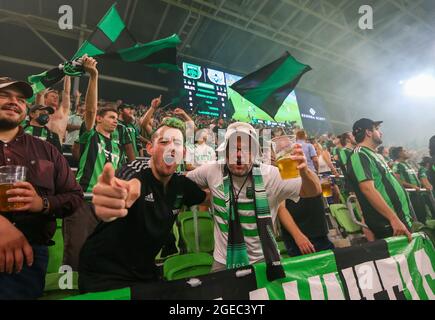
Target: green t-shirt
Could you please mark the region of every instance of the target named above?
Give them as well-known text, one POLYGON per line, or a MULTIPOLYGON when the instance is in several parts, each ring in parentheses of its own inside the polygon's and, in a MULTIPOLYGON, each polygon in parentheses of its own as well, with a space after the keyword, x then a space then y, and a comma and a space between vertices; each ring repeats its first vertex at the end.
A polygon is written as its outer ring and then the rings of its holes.
POLYGON ((418 172, 418 177, 419 179, 428 178, 427 173, 428 173, 428 169, 426 167, 420 166, 418 172))
POLYGON ((405 182, 409 183, 418 187, 421 187, 421 184, 416 172, 408 163, 404 162, 395 162, 393 166, 393 172, 399 175, 401 180, 405 182))
POLYGON ((118 141, 112 137, 108 138, 96 131, 94 127, 90 131, 86 131, 80 135, 79 142, 82 146, 82 151, 79 163, 79 166, 76 178, 84 192, 91 192, 97 182, 98 178, 102 172, 104 166, 107 162, 111 162, 115 170, 116 170, 122 165, 121 160, 122 155, 118 141))
POLYGON ((346 147, 344 148, 338 149, 337 153, 338 157, 338 164, 340 168, 345 176, 347 175, 347 170, 346 166, 349 158, 351 155, 353 151, 352 149, 346 147))
POLYGON ((372 206, 359 187, 359 183, 370 180, 374 182, 375 189, 378 191, 387 204, 398 216, 403 223, 410 229, 413 221, 408 194, 398 181, 393 172, 389 167, 382 156, 374 151, 366 147, 360 146, 355 149, 348 161, 347 166, 349 177, 362 208, 366 223, 378 238, 382 238, 392 236, 392 229, 388 220, 383 216, 372 206))

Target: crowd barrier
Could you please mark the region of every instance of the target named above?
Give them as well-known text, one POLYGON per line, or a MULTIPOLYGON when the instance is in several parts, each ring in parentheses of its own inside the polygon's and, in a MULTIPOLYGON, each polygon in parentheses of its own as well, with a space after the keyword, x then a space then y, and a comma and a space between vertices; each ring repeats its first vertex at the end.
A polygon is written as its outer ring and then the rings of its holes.
POLYGON ((394 237, 369 243, 363 245, 324 251, 308 255, 284 259, 282 261, 286 277, 271 282, 267 280, 265 263, 259 263, 244 269, 223 271, 193 278, 149 283, 138 283, 130 287, 112 291, 85 294, 66 298, 70 300, 116 300, 120 299, 137 300, 184 300, 210 300, 214 299, 249 300, 435 300, 435 252, 433 244, 424 233, 415 233, 409 244, 406 237, 394 237))

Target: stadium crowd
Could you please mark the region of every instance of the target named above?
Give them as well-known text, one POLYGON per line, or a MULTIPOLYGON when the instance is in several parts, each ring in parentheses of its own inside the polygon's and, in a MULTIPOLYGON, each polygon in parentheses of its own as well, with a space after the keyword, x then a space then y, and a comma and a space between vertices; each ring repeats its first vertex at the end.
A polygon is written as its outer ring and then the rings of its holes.
POLYGON ((80 292, 92 292, 120 288, 142 281, 155 281, 161 278, 161 271, 154 261, 161 250, 174 245, 173 226, 180 211, 195 205, 212 214, 214 222, 214 246, 212 272, 240 267, 263 261, 269 266, 272 280, 283 275, 276 239, 283 239, 288 256, 296 256, 333 248, 327 220, 328 204, 345 203, 349 195, 356 195, 362 214, 365 242, 402 234, 410 238, 416 226, 434 218, 435 152, 435 135, 430 139, 428 153, 423 155, 399 146, 384 146, 381 128, 382 122, 364 118, 355 121, 348 132, 310 136, 303 129, 291 124, 273 127, 262 124, 253 125, 232 120, 195 114, 181 107, 163 106, 161 95, 152 100, 149 106, 102 100, 98 87, 99 75, 96 59, 84 57, 83 67, 90 77, 84 97, 78 91, 71 94, 71 79, 66 75, 62 92, 50 89, 38 94, 33 105, 26 102, 34 95, 29 84, 6 77, 0 78, 0 166, 27 166, 27 178, 2 191, 0 222, 0 299, 34 299, 42 296, 49 257, 48 252, 56 226, 56 219, 63 219, 64 263, 79 272, 80 292), (291 159, 297 163, 298 178, 281 179, 272 140, 285 136, 295 136, 291 159))

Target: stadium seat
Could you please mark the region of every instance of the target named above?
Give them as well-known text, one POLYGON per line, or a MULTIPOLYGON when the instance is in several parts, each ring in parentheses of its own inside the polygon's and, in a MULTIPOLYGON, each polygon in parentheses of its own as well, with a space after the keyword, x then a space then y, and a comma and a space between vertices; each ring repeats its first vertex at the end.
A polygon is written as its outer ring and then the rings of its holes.
POLYGON ((63 155, 66 159, 70 167, 77 167, 78 165, 77 161, 74 159, 72 153, 68 153, 66 152, 64 153, 63 154, 63 155))
POLYGON ((48 247, 49 260, 48 261, 47 273, 58 273, 59 269, 62 264, 63 258, 64 244, 62 232, 62 219, 56 219, 57 225, 55 233, 53 237, 54 245, 48 247))
POLYGON ((345 204, 331 204, 330 207, 331 213, 339 225, 339 226, 343 228, 345 232, 349 234, 360 233, 361 231, 361 226, 357 225, 352 219, 349 213, 349 211, 345 204))
POLYGON ((198 276, 206 274, 210 272, 213 262, 213 258, 210 254, 204 253, 190 253, 188 254, 180 255, 169 258, 164 262, 163 267, 163 275, 166 280, 174 280, 198 276))
MULTIPOLYGON (((213 220, 208 212, 197 212, 198 222, 199 248, 199 252, 206 252, 211 253, 214 249, 214 231, 213 220)), ((180 234, 181 238, 185 244, 186 252, 189 253, 197 252, 196 248, 195 239, 195 231, 193 213, 189 210, 179 214, 178 220, 180 225, 180 234)))

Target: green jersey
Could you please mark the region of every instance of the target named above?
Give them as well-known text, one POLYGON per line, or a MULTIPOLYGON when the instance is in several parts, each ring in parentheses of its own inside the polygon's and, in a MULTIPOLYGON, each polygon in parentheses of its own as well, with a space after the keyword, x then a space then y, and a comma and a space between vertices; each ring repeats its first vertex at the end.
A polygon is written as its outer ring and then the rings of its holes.
POLYGON ((126 140, 130 141, 124 144, 130 143, 132 144, 135 156, 138 157, 139 155, 137 139, 138 141, 138 129, 131 123, 127 124, 124 122, 120 120, 118 120, 118 127, 122 127, 125 132, 126 136, 127 134, 126 140))
POLYGON ((338 157, 338 164, 341 170, 346 177, 347 175, 347 169, 346 167, 348 160, 350 157, 353 151, 353 149, 345 147, 344 148, 338 149, 337 153, 338 157))
POLYGON ((61 153, 62 149, 60 141, 58 134, 55 133, 51 131, 46 127, 41 127, 33 126, 29 124, 28 124, 23 128, 24 132, 28 134, 50 143, 55 146, 58 150, 61 153))
POLYGON ((86 131, 80 136, 79 141, 82 147, 81 158, 80 156, 79 166, 76 178, 83 190, 83 192, 91 192, 97 182, 98 178, 102 172, 104 166, 107 162, 111 162, 116 171, 122 164, 121 161, 121 153, 120 146, 117 140, 112 137, 108 138, 96 131, 94 127, 90 131, 86 131))
MULTIPOLYGON (((115 143, 119 145, 121 152, 120 158, 121 164, 127 163, 127 159, 125 149, 125 145, 131 143, 130 139, 124 127, 118 124, 116 129, 111 135, 111 139, 113 139, 115 143)), ((82 154, 84 150, 84 145, 80 142, 80 138, 86 131, 86 126, 84 120, 80 128, 79 138, 74 142, 80 144, 80 154, 82 154)), ((97 126, 94 126, 94 131, 96 127, 97 126)))
POLYGON ((374 151, 366 147, 360 146, 355 149, 348 161, 347 166, 349 177, 358 199, 361 205, 366 223, 373 232, 377 238, 384 238, 394 235, 389 221, 374 208, 362 192, 359 185, 362 182, 372 180, 376 189, 390 208, 394 211, 403 223, 410 229, 413 222, 409 198, 405 190, 396 178, 393 172, 389 167, 382 156, 374 151))
POLYGON ((427 173, 428 173, 428 169, 425 167, 420 166, 419 170, 418 171, 418 178, 421 179, 426 178, 426 179, 428 178, 427 173))
POLYGON ((399 162, 399 161, 394 163, 393 168, 393 172, 399 175, 401 180, 410 184, 414 185, 421 188, 421 184, 416 171, 406 162, 399 162))
POLYGON ((121 152, 121 163, 123 164, 128 162, 125 147, 126 145, 132 143, 132 142, 128 133, 124 125, 122 125, 119 120, 118 122, 117 129, 112 133, 111 138, 120 146, 121 152))

